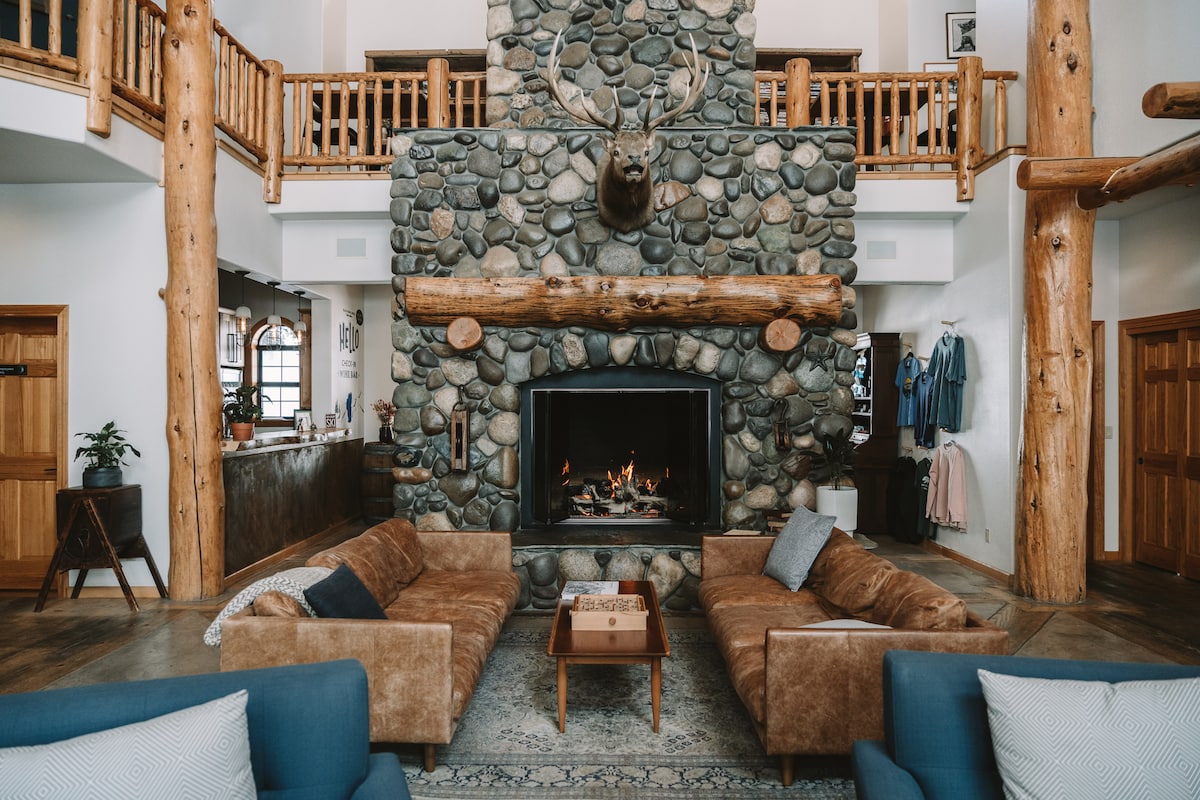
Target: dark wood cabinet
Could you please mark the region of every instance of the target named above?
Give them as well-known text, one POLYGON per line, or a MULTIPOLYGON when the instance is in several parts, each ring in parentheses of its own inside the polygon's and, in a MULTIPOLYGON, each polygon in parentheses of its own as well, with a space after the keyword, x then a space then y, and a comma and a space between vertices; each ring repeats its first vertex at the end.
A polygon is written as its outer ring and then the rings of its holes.
POLYGON ((853 417, 858 441, 854 478, 859 490, 858 533, 869 535, 885 534, 888 530, 886 497, 888 481, 898 458, 899 436, 897 417, 899 394, 894 382, 900 356, 900 333, 861 333, 855 349, 859 355, 855 373, 862 372, 851 391, 855 392, 853 417))

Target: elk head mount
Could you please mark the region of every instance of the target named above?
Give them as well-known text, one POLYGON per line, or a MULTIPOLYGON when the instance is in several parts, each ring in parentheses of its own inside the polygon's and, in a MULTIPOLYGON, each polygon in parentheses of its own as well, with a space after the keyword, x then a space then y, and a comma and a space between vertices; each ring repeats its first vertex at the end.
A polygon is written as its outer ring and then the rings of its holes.
POLYGON ((651 120, 651 114, 657 87, 652 90, 647 106, 645 122, 641 129, 622 128, 622 115, 615 88, 613 92, 615 120, 611 122, 586 101, 577 106, 569 100, 559 83, 557 56, 562 32, 560 31, 551 50, 548 67, 548 87, 550 95, 568 115, 582 122, 595 124, 607 130, 611 135, 603 139, 607 153, 597 165, 596 191, 599 219, 618 232, 628 232, 645 226, 654 218, 653 183, 650 173, 650 157, 655 141, 654 132, 658 127, 668 123, 693 106, 702 93, 709 75, 710 64, 706 63, 702 73, 699 68, 699 55, 693 38, 692 45, 692 62, 687 64, 691 77, 684 99, 672 109, 651 120))

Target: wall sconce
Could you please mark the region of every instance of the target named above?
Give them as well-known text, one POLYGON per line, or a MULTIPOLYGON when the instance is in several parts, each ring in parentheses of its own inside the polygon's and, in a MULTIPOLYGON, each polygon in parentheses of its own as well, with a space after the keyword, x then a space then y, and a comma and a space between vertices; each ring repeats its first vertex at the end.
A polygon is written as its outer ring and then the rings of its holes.
POLYGON ((241 291, 241 303, 235 311, 236 328, 239 339, 239 346, 244 343, 247 334, 249 330, 249 323, 251 316, 251 311, 245 302, 245 281, 248 270, 238 270, 237 273, 240 277, 241 291))
POLYGON ((298 345, 303 346, 308 327, 303 317, 302 302, 305 291, 296 291, 297 298, 296 321, 293 328, 297 341, 298 345))
POLYGON ((272 289, 272 312, 267 318, 267 323, 271 328, 275 328, 281 325, 281 317, 277 314, 276 307, 276 302, 277 288, 280 283, 279 281, 269 281, 268 284, 272 289))
POLYGON ((469 468, 470 426, 470 413, 467 404, 461 400, 454 405, 451 413, 450 426, 450 466, 453 471, 465 471, 469 468))

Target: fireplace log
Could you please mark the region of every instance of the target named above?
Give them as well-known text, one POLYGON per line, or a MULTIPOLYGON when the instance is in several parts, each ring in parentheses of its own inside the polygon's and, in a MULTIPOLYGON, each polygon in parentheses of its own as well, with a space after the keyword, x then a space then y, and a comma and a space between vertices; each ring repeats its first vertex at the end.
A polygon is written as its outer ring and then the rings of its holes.
POLYGON ((464 352, 475 349, 480 346, 483 340, 483 332, 480 323, 472 317, 458 317, 450 322, 447 327, 447 343, 458 352, 464 352))
POLYGON ((760 346, 766 351, 778 353, 786 353, 795 349, 799 344, 802 332, 800 325, 791 319, 784 318, 773 320, 762 328, 759 339, 760 346))
POLYGON ((444 278, 410 277, 406 280, 405 303, 410 320, 416 324, 449 324, 466 315, 482 325, 513 326, 538 325, 556 327, 583 325, 606 330, 622 330, 641 325, 765 325, 784 317, 806 325, 835 325, 842 315, 841 281, 836 275, 821 274, 808 276, 735 276, 705 277, 588 276, 537 278, 444 278))

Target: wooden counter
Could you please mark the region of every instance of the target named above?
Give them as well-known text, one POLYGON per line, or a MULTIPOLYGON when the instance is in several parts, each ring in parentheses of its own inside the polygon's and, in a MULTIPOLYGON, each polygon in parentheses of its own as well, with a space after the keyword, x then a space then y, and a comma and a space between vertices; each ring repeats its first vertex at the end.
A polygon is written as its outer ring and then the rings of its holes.
POLYGON ((223 457, 223 477, 226 497, 225 516, 225 575, 230 576, 254 564, 282 553, 330 527, 361 516, 360 484, 363 453, 363 439, 308 434, 299 436, 289 435, 265 436, 238 450, 226 452, 223 457))

